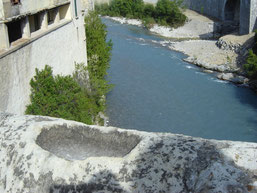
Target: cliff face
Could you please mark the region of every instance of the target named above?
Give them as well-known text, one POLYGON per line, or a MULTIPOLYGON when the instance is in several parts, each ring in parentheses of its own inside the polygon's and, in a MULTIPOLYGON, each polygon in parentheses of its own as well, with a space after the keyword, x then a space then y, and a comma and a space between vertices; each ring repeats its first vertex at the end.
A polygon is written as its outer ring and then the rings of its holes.
POLYGON ((253 143, 208 140, 181 135, 142 132, 109 127, 90 126, 72 121, 39 116, 19 116, 7 114, 0 114, 0 192, 25 193, 83 192, 170 192, 174 193, 185 192, 208 192, 257 192, 257 144, 253 143))

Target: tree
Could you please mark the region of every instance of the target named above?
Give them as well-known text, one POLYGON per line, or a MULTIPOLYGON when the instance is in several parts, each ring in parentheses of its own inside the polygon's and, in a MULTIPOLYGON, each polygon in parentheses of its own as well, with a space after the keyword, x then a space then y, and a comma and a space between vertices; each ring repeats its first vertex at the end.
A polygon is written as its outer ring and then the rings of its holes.
POLYGON ((96 100, 96 103, 104 109, 105 103, 103 97, 109 92, 112 87, 106 79, 107 74, 107 70, 110 66, 112 43, 110 39, 107 43, 107 34, 106 27, 101 21, 99 17, 96 12, 90 12, 85 18, 85 25, 87 41, 87 52, 88 64, 87 68, 89 76, 89 84, 90 90, 89 94, 93 96, 96 100))
POLYGON ((253 50, 250 50, 246 61, 247 62, 244 66, 244 68, 246 71, 248 76, 252 79, 257 79, 257 55, 253 53, 253 50))
POLYGON ((31 99, 31 104, 27 106, 26 113, 27 114, 39 115, 56 117, 83 122, 87 124, 93 124, 93 118, 95 114, 95 110, 92 104, 92 100, 88 97, 86 95, 76 81, 70 76, 63 76, 57 75, 55 78, 53 75, 51 66, 46 65, 43 70, 36 69, 36 75, 32 78, 30 82, 31 90, 30 101, 31 99))
POLYGON ((255 36, 254 38, 255 42, 253 48, 249 51, 248 56, 246 62, 246 64, 244 64, 244 69, 249 77, 252 79, 256 80, 257 78, 257 30, 255 30, 255 36))

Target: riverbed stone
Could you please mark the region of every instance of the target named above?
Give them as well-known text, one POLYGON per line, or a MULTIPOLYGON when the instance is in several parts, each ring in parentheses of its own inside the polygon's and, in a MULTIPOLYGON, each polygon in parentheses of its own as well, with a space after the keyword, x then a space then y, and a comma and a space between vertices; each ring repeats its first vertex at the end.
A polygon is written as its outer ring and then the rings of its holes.
POLYGON ((219 78, 219 79, 228 81, 238 84, 245 84, 249 82, 249 79, 243 76, 234 74, 235 73, 219 73, 218 75, 217 73, 217 78, 219 78))
POLYGON ((153 133, 109 127, 91 126, 72 121, 42 116, 22 116, 0 113, 0 192, 21 193, 55 193, 118 192, 149 192, 196 193, 212 193, 253 192, 257 192, 257 144, 254 143, 210 140, 168 133, 153 133))

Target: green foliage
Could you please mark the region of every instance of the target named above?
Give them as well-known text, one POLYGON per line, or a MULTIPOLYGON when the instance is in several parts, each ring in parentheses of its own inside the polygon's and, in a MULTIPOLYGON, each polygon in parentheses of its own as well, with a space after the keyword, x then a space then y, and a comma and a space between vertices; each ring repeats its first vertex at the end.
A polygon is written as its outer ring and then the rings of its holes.
POLYGON ((97 114, 97 110, 94 107, 94 100, 88 97, 82 90, 78 83, 70 76, 62 76, 58 75, 54 78, 51 67, 46 65, 44 69, 40 71, 41 70, 36 69, 36 75, 30 80, 31 92, 30 98, 31 100, 31 104, 27 106, 25 114, 39 115, 56 117, 83 122, 87 124, 92 124, 94 115, 97 114))
POLYGON ((144 18, 143 21, 144 26, 148 29, 152 28, 155 23, 155 20, 151 17, 146 17, 148 18, 144 18))
POLYGON ((254 39, 255 43, 252 49, 253 49, 254 54, 257 54, 257 30, 254 31, 255 33, 254 39))
POLYGON ((88 64, 87 68, 89 77, 89 81, 91 92, 89 93, 95 97, 98 104, 103 105, 101 101, 103 101, 103 96, 105 96, 107 92, 109 92, 113 85, 109 85, 106 79, 107 74, 107 70, 110 66, 109 63, 111 58, 112 42, 110 41, 106 42, 107 38, 107 34, 106 27, 101 21, 99 17, 96 12, 90 12, 88 16, 85 17, 85 25, 87 41, 87 50, 88 64))
POLYGON ((204 8, 205 7, 201 6, 201 14, 205 13, 204 12, 204 8))
POLYGON ((109 6, 108 4, 101 5, 96 5, 96 9, 100 14, 104 15, 115 16, 119 16, 131 18, 143 19, 146 27, 149 28, 153 23, 157 23, 161 25, 168 25, 172 27, 176 27, 180 26, 184 24, 186 20, 186 16, 181 12, 181 8, 183 5, 183 0, 176 0, 172 1, 168 0, 159 0, 155 8, 152 4, 144 4, 142 0, 112 0, 109 6))
POLYGON ((167 24, 173 27, 177 27, 182 25, 184 24, 186 20, 186 16, 181 12, 177 3, 175 2, 177 1, 164 0, 160 0, 157 2, 156 9, 156 16, 159 22, 160 23, 167 24))
POLYGON ((244 69, 249 77, 252 79, 256 80, 257 78, 257 30, 255 30, 255 38, 254 36, 255 43, 253 47, 249 52, 246 62, 246 64, 244 64, 244 69))
POLYGON ((147 18, 153 18, 155 15, 155 7, 151 4, 145 4, 143 12, 144 17, 147 18))
POLYGON ((248 75, 251 79, 257 79, 257 55, 253 53, 253 50, 250 50, 248 56, 247 61, 246 59, 247 64, 244 65, 244 69, 245 69, 248 75))
POLYGON ((75 71, 73 76, 62 76, 58 75, 54 77, 52 72, 52 68, 46 65, 42 71, 36 69, 36 74, 30 82, 31 88, 31 104, 27 106, 26 114, 40 115, 56 117, 83 122, 87 124, 103 124, 103 120, 99 117, 99 113, 105 111, 105 96, 112 86, 105 80, 110 61, 112 45, 111 41, 106 42, 106 27, 101 21, 97 14, 92 12, 85 19, 85 27, 87 39, 87 47, 88 65, 80 64, 75 64, 75 71))

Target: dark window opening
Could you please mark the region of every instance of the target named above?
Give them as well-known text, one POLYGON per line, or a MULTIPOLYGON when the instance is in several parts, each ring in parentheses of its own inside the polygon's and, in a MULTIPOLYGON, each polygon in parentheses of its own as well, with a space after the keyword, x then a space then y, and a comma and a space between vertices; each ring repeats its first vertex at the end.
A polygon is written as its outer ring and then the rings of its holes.
POLYGON ((11 0, 11 2, 13 5, 21 3, 20 2, 20 0, 11 0))
POLYGON ((21 38, 22 38, 21 25, 21 21, 19 20, 11 22, 10 22, 6 24, 8 29, 9 42, 11 43, 21 38))
POLYGON ((40 15, 38 14, 33 15, 29 16, 29 20, 30 28, 31 33, 32 33, 40 29, 41 24, 40 19, 40 15))
POLYGON ((53 10, 49 10, 47 16, 48 14, 48 24, 50 24, 54 23, 55 18, 57 13, 55 9, 51 9, 53 10))
POLYGON ((226 2, 225 9, 225 20, 230 21, 234 21, 239 22, 240 18, 240 0, 229 0, 226 2))

